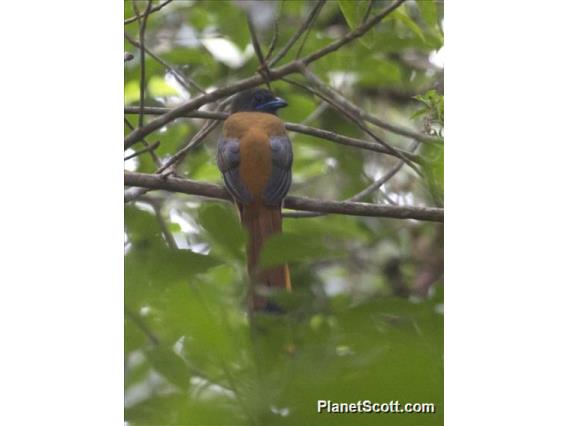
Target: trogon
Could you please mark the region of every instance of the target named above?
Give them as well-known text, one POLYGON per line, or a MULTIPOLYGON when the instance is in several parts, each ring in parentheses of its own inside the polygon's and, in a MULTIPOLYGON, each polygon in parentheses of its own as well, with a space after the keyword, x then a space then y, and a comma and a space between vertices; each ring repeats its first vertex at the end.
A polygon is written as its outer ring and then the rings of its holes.
POLYGON ((286 101, 273 95, 271 91, 264 89, 252 89, 238 94, 231 105, 231 113, 224 123, 223 134, 219 141, 217 155, 217 164, 223 176, 225 186, 234 199, 238 208, 241 222, 248 232, 249 236, 247 248, 247 267, 252 286, 249 292, 248 303, 252 311, 271 310, 271 305, 262 294, 261 287, 291 289, 290 277, 287 265, 282 265, 267 269, 261 270, 258 264, 261 250, 265 242, 271 235, 282 232, 282 202, 290 187, 292 176, 291 170, 293 158, 291 143, 287 135, 283 121, 276 116, 278 109, 287 106, 286 101))

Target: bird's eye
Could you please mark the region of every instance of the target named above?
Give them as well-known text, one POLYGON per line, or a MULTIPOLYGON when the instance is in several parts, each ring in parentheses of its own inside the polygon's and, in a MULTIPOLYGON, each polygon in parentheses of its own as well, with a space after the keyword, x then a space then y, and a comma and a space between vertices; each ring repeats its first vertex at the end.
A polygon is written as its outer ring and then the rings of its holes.
POLYGON ((258 94, 254 96, 255 103, 259 104, 260 103, 264 100, 263 99, 262 95, 258 94))

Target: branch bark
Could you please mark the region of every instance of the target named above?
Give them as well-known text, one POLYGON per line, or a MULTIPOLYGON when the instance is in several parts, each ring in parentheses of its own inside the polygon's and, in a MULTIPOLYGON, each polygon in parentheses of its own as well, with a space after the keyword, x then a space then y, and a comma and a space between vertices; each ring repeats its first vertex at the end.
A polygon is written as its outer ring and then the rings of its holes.
MULTIPOLYGON (((361 139, 354 138, 342 135, 329 131, 297 123, 287 122, 285 124, 287 130, 312 136, 333 142, 353 147, 372 151, 400 158, 399 156, 395 155, 390 151, 379 144, 361 139)), ((181 117, 223 120, 228 117, 228 113, 205 111, 193 111, 182 114, 181 117)), ((160 107, 145 107, 144 112, 148 115, 163 115, 169 113, 172 109, 160 107)), ((396 151, 415 163, 422 164, 426 161, 420 156, 404 150, 396 149, 396 151)), ((140 106, 131 106, 124 109, 125 114, 136 114, 140 111, 140 106)))
MULTIPOLYGON (((284 201, 284 207, 289 209, 296 210, 359 216, 381 217, 403 219, 412 219, 426 221, 443 222, 444 212, 442 208, 397 206, 372 204, 368 203, 322 200, 293 196, 287 196, 284 201)), ((124 172, 125 185, 164 190, 183 193, 228 201, 233 201, 225 188, 219 185, 172 177, 130 172, 124 172)))

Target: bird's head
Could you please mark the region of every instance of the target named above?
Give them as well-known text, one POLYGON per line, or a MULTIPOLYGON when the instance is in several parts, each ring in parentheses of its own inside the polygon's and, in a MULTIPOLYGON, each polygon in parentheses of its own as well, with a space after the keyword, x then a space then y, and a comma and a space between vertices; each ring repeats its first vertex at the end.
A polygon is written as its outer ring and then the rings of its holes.
POLYGON ((242 112, 261 112, 275 114, 279 108, 285 107, 289 104, 284 99, 274 96, 272 92, 266 89, 252 89, 239 93, 233 101, 231 107, 231 113, 242 112))

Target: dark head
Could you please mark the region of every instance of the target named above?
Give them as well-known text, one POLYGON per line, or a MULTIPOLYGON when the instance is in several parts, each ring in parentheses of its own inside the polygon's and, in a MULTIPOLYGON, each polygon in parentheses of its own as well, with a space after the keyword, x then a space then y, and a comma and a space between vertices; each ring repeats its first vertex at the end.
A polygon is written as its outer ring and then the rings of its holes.
POLYGON ((275 114, 278 109, 288 105, 286 101, 273 95, 268 89, 252 89, 239 93, 233 101, 231 107, 231 113, 242 112, 261 112, 275 114))

